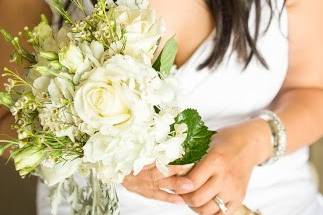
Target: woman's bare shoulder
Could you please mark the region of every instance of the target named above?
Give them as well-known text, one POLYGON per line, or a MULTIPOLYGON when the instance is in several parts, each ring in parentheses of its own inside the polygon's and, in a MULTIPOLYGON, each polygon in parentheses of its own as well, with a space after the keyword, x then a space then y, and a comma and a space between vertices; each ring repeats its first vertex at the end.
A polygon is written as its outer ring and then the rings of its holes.
POLYGON ((295 88, 300 86, 310 88, 317 87, 322 88, 323 84, 323 75, 322 71, 323 65, 323 52, 322 54, 323 46, 322 40, 323 36, 323 0, 287 0, 287 7, 289 23, 289 71, 284 86, 285 89, 295 88))
POLYGON ((179 50, 176 61, 177 65, 182 65, 193 53, 206 38, 210 34, 214 27, 212 15, 207 6, 204 0, 162 0, 164 1, 156 0, 150 0, 151 6, 164 21, 166 25, 166 32, 163 38, 164 41, 171 36, 176 35, 176 38, 179 45, 179 50))

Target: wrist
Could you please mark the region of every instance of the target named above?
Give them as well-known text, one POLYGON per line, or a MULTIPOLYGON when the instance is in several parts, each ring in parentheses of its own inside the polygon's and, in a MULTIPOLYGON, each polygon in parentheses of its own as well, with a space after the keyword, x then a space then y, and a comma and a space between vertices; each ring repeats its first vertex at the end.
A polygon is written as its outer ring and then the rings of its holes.
POLYGON ((250 127, 250 136, 248 142, 251 148, 250 150, 252 154, 251 155, 253 158, 253 162, 254 166, 257 166, 263 163, 271 157, 273 152, 272 141, 272 135, 271 130, 266 121, 260 118, 251 119, 248 123, 250 127))
POLYGON ((217 134, 215 134, 213 142, 214 147, 213 148, 215 152, 216 156, 223 154, 227 155, 231 158, 235 157, 240 159, 246 165, 252 168, 261 164, 265 161, 272 156, 273 150, 271 139, 271 131, 266 121, 260 118, 256 118, 247 121, 238 125, 233 126, 224 128, 219 130, 217 134))

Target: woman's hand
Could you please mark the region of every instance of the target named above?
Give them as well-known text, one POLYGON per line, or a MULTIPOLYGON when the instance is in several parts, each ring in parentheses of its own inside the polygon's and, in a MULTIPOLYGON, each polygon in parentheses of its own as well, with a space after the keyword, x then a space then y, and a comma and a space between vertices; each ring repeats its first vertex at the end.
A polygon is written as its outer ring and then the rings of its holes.
POLYGON ((245 195, 251 174, 254 167, 267 159, 271 155, 270 130, 266 122, 259 120, 253 120, 248 122, 221 130, 214 137, 212 143, 213 144, 208 153, 185 177, 174 177, 163 180, 159 185, 164 188, 174 190, 178 195, 180 193, 186 204, 199 214, 222 214, 214 200, 216 195, 225 202, 228 209, 227 214, 232 214, 240 207, 245 195), (185 180, 189 180, 193 183, 193 187, 189 190, 183 190, 180 186, 185 180))
MULTIPOLYGON (((155 166, 150 166, 142 170, 137 176, 131 175, 127 176, 124 181, 123 185, 127 190, 138 194, 148 198, 168 202, 178 204, 184 204, 183 198, 178 195, 167 192, 160 189, 160 184, 162 184, 164 180, 168 180, 176 175, 181 175, 184 173, 186 173, 191 166, 169 166, 168 176, 164 176, 155 166)), ((185 180, 187 180, 189 184, 191 182, 187 179, 184 179, 183 182, 185 185, 185 180)))

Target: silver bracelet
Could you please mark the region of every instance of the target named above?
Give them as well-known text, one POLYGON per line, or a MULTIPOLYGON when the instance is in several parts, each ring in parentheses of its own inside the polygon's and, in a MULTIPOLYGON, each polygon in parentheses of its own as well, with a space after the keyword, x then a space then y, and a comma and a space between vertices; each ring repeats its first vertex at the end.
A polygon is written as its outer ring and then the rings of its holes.
POLYGON ((287 136, 285 127, 283 123, 279 117, 273 112, 268 110, 263 110, 259 115, 259 117, 267 122, 270 128, 271 132, 271 137, 272 141, 273 151, 272 157, 260 165, 261 166, 270 164, 274 163, 280 159, 281 157, 285 155, 287 148, 287 136))

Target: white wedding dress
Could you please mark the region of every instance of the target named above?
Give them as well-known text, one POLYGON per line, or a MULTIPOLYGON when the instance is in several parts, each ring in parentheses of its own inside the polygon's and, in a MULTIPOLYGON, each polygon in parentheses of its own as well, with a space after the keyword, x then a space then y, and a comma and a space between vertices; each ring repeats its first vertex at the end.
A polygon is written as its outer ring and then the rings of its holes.
MULTIPOLYGON (((206 123, 213 130, 247 120, 259 111, 267 107, 274 99, 281 87, 285 78, 288 64, 287 13, 284 9, 280 20, 279 13, 284 0, 277 0, 277 8, 267 33, 259 39, 258 47, 271 69, 267 70, 254 58, 248 68, 242 72, 242 66, 235 54, 225 57, 223 63, 214 71, 208 68, 198 71, 197 67, 208 57, 213 47, 212 35, 202 44, 194 54, 179 70, 176 75, 180 81, 181 105, 198 109, 206 123)), ((323 215, 323 203, 312 175, 312 171, 308 162, 309 148, 304 148, 294 153, 286 156, 273 165, 258 167, 254 169, 244 204, 254 210, 259 210, 264 215, 323 215)), ((136 194, 129 192, 120 185, 117 190, 120 200, 122 215, 190 215, 196 214, 184 205, 175 205, 145 198, 136 194)), ((47 196, 48 190, 43 184, 39 184, 38 191, 38 215, 50 215, 47 196)), ((70 215, 69 208, 63 205, 59 210, 59 215, 70 215)), ((262 29, 267 28, 268 12, 263 13, 262 29)), ((93 7, 88 1, 85 1, 89 10, 93 7)), ((78 14, 75 9, 73 13, 77 18, 78 14)))

